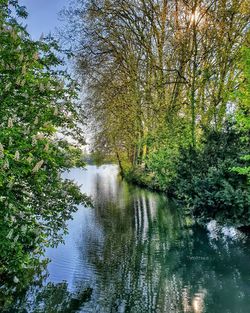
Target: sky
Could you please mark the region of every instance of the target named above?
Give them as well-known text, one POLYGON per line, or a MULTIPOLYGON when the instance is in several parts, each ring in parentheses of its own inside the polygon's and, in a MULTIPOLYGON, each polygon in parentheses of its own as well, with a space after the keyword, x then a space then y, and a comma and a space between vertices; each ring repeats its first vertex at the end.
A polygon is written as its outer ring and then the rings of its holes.
POLYGON ((45 35, 52 31, 52 34, 55 30, 55 28, 60 26, 60 22, 58 18, 58 14, 62 8, 69 4, 70 0, 19 0, 19 4, 26 6, 29 15, 25 23, 28 27, 27 28, 33 40, 39 39, 42 33, 45 35))

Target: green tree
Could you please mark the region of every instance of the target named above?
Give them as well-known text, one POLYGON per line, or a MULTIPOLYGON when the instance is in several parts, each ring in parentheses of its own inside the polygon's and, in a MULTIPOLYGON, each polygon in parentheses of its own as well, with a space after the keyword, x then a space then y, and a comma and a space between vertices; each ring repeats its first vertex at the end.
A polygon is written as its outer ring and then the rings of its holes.
MULTIPOLYGON (((239 158, 244 155, 245 162, 249 159, 246 144, 237 144, 237 156, 228 154, 224 141, 228 140, 229 147, 234 149, 241 136, 240 131, 235 136, 235 126, 232 122, 228 130, 232 102, 238 114, 238 124, 247 125, 249 111, 245 108, 249 100, 249 92, 246 92, 247 80, 243 81, 249 68, 245 67, 243 74, 239 67, 242 46, 246 45, 249 25, 249 1, 201 0, 188 1, 180 0, 151 0, 126 1, 83 0, 77 2, 65 13, 69 20, 70 40, 73 31, 80 43, 75 51, 77 69, 83 80, 89 98, 86 103, 91 121, 95 126, 94 147, 117 156, 121 172, 125 172, 125 176, 138 183, 176 194, 182 192, 182 198, 189 198, 188 204, 192 206, 195 201, 192 191, 195 184, 198 191, 197 212, 203 206, 205 211, 212 207, 218 211, 221 204, 224 212, 230 207, 230 217, 233 210, 243 206, 245 208, 236 212, 237 218, 247 210, 241 202, 247 203, 246 177, 231 172, 230 166, 244 175, 248 169, 239 158), (199 159, 197 170, 194 175, 185 176, 184 167, 190 174, 195 166, 193 158, 196 154, 199 159), (202 157, 206 157, 206 152, 213 155, 215 163, 203 164, 202 157), (236 101, 231 101, 230 96, 238 89, 236 101), (180 190, 176 184, 177 178, 182 181, 180 190), (212 192, 204 199, 205 192, 211 188, 212 192), (234 134, 233 139, 228 134, 234 134), (188 186, 190 194, 186 191, 188 186)), ((247 130, 244 137, 248 136, 247 130)))
POLYGON ((241 140, 245 143, 248 148, 243 153, 241 159, 246 162, 244 166, 236 167, 232 169, 240 174, 248 176, 248 181, 250 181, 250 153, 249 155, 250 149, 250 118, 250 47, 242 47, 242 58, 240 66, 242 73, 242 78, 243 82, 235 93, 234 96, 235 96, 234 101, 238 104, 238 108, 236 116, 237 122, 237 127, 243 135, 242 134, 241 140))
POLYGON ((28 285, 30 279, 41 271, 43 262, 40 258, 45 246, 55 244, 62 239, 60 235, 66 230, 66 221, 76 209, 76 204, 82 203, 86 204, 88 199, 73 182, 63 179, 61 175, 63 171, 76 165, 82 166, 80 145, 85 144, 81 135, 82 131, 78 125, 82 118, 77 103, 77 90, 75 82, 71 80, 63 70, 63 64, 57 56, 58 46, 53 39, 35 41, 31 40, 25 28, 21 24, 20 19, 27 16, 25 8, 19 5, 17 1, 0 0, 0 7, 0 149, 0 269, 1 293, 5 293, 4 303, 7 301, 6 292, 10 293, 21 290, 28 285))

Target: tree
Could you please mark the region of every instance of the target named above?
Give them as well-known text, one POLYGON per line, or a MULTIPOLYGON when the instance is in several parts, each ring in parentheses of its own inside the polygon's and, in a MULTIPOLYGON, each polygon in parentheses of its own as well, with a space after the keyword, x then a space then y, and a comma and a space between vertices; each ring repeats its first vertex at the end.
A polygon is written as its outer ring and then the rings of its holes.
POLYGON ((242 47, 242 57, 240 65, 241 71, 241 75, 243 82, 240 86, 240 88, 236 91, 234 95, 234 99, 238 105, 238 109, 236 117, 237 123, 237 127, 242 135, 241 139, 246 145, 247 149, 242 153, 241 160, 245 161, 243 166, 234 167, 233 170, 240 174, 248 176, 248 182, 250 179, 250 164, 249 166, 250 156, 249 152, 250 146, 249 138, 250 132, 250 47, 242 47))
POLYGON ((68 39, 72 38, 72 31, 80 44, 73 44, 77 63, 77 69, 89 96, 86 106, 93 122, 98 126, 93 131, 100 134, 94 138, 105 138, 109 151, 123 155, 123 162, 135 167, 143 165, 147 159, 160 146, 172 145, 173 141, 179 146, 185 144, 199 147, 204 128, 221 129, 227 116, 228 94, 238 86, 237 79, 238 75, 237 64, 240 54, 240 48, 246 39, 246 33, 249 17, 246 0, 228 2, 222 0, 172 1, 111 1, 79 1, 66 11, 65 15, 69 20, 68 39))
MULTIPOLYGON (((92 122, 96 127, 92 130, 95 134, 94 145, 116 156, 120 167, 126 177, 137 183, 175 194, 179 193, 175 181, 178 176, 186 187, 193 176, 182 177, 183 167, 193 165, 194 154, 199 156, 196 185, 207 177, 209 181, 199 191, 199 207, 210 202, 219 209, 221 199, 225 210, 236 202, 235 208, 242 207, 241 202, 248 197, 244 178, 232 172, 234 196, 227 204, 227 197, 231 189, 229 169, 227 165, 234 167, 243 163, 230 157, 225 161, 220 145, 226 140, 228 134, 234 134, 234 127, 231 123, 228 131, 228 122, 231 118, 231 94, 240 89, 247 98, 242 82, 242 72, 238 65, 242 57, 241 48, 247 44, 249 23, 249 1, 201 0, 185 1, 168 0, 130 0, 120 1, 89 0, 79 1, 64 14, 70 17, 69 23, 70 31, 74 30, 79 42, 75 51, 76 67, 88 94, 88 100, 85 104, 92 122), (204 169, 201 156, 205 156, 205 151, 214 153, 207 148, 210 146, 217 149, 215 170, 212 163, 204 169), (212 187, 211 198, 203 200, 205 190, 212 187), (244 195, 237 197, 237 182, 244 195), (224 182, 213 190, 217 179, 224 182), (218 188, 221 188, 220 198, 215 199, 218 188), (213 136, 218 140, 214 145, 213 136)), ((191 196, 182 188, 183 197, 190 197, 192 205, 195 201, 192 192, 193 185, 191 185, 191 196)), ((239 155, 245 154, 247 159, 246 145, 237 145, 239 155)), ((237 111, 243 102, 243 98, 232 103, 237 111)), ((231 147, 235 147, 238 138, 227 141, 231 147)), ((246 171, 247 167, 238 170, 246 171)), ((227 149, 222 145, 224 153, 227 149)), ((210 206, 204 205, 205 210, 210 206)), ((237 212, 237 217, 242 213, 237 212)))
POLYGON ((75 165, 84 166, 80 158, 81 154, 79 147, 84 141, 81 135, 82 131, 78 123, 82 118, 79 112, 77 101, 77 90, 75 84, 62 69, 62 63, 57 56, 58 44, 52 39, 35 41, 31 40, 26 30, 22 25, 20 19, 27 16, 25 8, 19 5, 17 1, 10 1, 0 0, 0 89, 0 199, 0 265, 1 291, 4 295, 3 303, 9 301, 6 292, 12 295, 12 291, 19 291, 28 285, 33 276, 42 272, 44 261, 40 258, 45 246, 55 244, 62 239, 61 234, 66 231, 66 221, 76 209, 76 204, 82 203, 86 204, 88 199, 72 181, 62 179, 61 173, 75 165))

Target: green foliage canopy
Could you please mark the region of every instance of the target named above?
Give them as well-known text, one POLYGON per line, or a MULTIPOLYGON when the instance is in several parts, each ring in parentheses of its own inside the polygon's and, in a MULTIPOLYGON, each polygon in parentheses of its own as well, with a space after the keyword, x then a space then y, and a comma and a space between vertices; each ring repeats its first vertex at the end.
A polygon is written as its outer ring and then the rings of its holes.
POLYGON ((59 46, 53 39, 43 39, 33 42, 19 20, 27 15, 24 8, 18 5, 17 1, 6 1, 0 0, 0 138, 0 270, 1 292, 6 294, 22 290, 27 285, 32 277, 42 271, 41 264, 46 263, 40 258, 46 245, 55 244, 62 239, 60 235, 66 230, 66 222, 76 209, 76 204, 87 203, 88 199, 72 181, 62 179, 61 173, 75 165, 85 166, 81 159, 81 152, 79 148, 84 142, 81 129, 78 125, 82 118, 77 102, 78 91, 75 82, 71 80, 63 69, 63 62, 58 58, 59 46))

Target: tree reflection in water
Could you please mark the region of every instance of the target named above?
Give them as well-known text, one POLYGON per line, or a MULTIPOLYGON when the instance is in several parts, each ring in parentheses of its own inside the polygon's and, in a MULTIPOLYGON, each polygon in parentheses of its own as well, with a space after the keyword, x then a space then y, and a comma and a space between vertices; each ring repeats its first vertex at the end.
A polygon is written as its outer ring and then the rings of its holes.
MULTIPOLYGON (((102 168, 98 170, 88 166, 88 175, 89 192, 94 200, 94 206, 88 218, 84 217, 85 223, 80 229, 82 233, 77 232, 77 246, 78 258, 76 262, 77 270, 69 284, 74 287, 74 291, 69 292, 70 288, 66 283, 49 285, 30 298, 28 312, 69 312, 60 310, 60 306, 73 312, 95 313, 126 312, 136 313, 145 312, 196 313, 219 313, 223 312, 236 313, 248 313, 250 305, 250 274, 249 270, 250 258, 250 251, 249 238, 234 238, 209 236, 205 228, 195 225, 190 217, 185 215, 174 204, 167 200, 165 196, 147 191, 128 184, 120 179, 116 179, 115 173, 107 167, 107 173, 102 174, 102 168), (77 304, 78 308, 71 308, 72 303, 77 304), (90 274, 83 276, 87 269, 90 274), (38 307, 47 309, 39 311, 38 307), (82 277, 79 272, 83 273, 82 277)), ((68 245, 72 253, 73 246, 68 245)), ((78 224, 83 223, 79 217, 78 224)), ((28 302, 26 298, 26 309, 28 302)))
MULTIPOLYGON (((92 293, 92 289, 88 288, 72 293, 68 291, 68 286, 67 282, 64 282, 56 284, 52 283, 48 283, 45 287, 41 288, 32 288, 26 297, 25 301, 19 302, 15 305, 16 312, 28 312, 39 313, 43 312, 48 313, 68 313, 75 312, 81 309, 81 308, 85 302, 89 301, 92 293)), ((13 312, 13 309, 10 311, 13 312)))
POLYGON ((99 241, 95 234, 89 234, 88 238, 96 238, 93 242, 88 242, 87 260, 95 267, 97 279, 92 299, 86 306, 86 312, 101 312, 191 312, 195 313, 210 312, 247 312, 250 304, 250 286, 246 286, 250 278, 248 267, 250 263, 250 252, 246 242, 223 238, 216 240, 210 240, 205 229, 193 224, 190 217, 181 215, 178 208, 162 195, 157 194, 131 186, 122 181, 114 183, 106 180, 105 177, 96 176, 94 197, 95 201, 95 217, 98 228, 102 229, 103 237, 99 237, 99 241))
MULTIPOLYGON (((33 202, 29 204, 37 213, 32 215, 30 212, 17 212, 17 215, 22 213, 24 217, 17 220, 19 222, 18 237, 16 237, 20 240, 12 241, 8 248, 7 252, 1 247, 1 252, 7 254, 12 263, 15 264, 15 275, 14 280, 8 273, 4 276, 0 276, 0 311, 9 312, 14 311, 8 308, 14 305, 13 301, 17 301, 19 307, 24 297, 27 302, 25 295, 31 286, 41 287, 48 275, 47 270, 48 259, 45 255, 45 252, 48 247, 57 247, 58 244, 63 242, 64 238, 68 230, 67 225, 73 214, 77 209, 79 204, 90 205, 90 200, 86 195, 81 193, 77 185, 71 180, 63 179, 59 176, 43 188, 43 192, 35 194, 33 202), (31 220, 36 222, 35 226, 30 227, 31 220), (25 226, 25 232, 22 230, 25 226), (47 214, 40 213, 47 212, 47 214), (14 248, 19 247, 19 249, 14 248)), ((3 226, 4 222, 3 219, 0 224, 0 237, 5 230, 3 226)), ((7 267, 4 262, 0 267, 7 267)))

